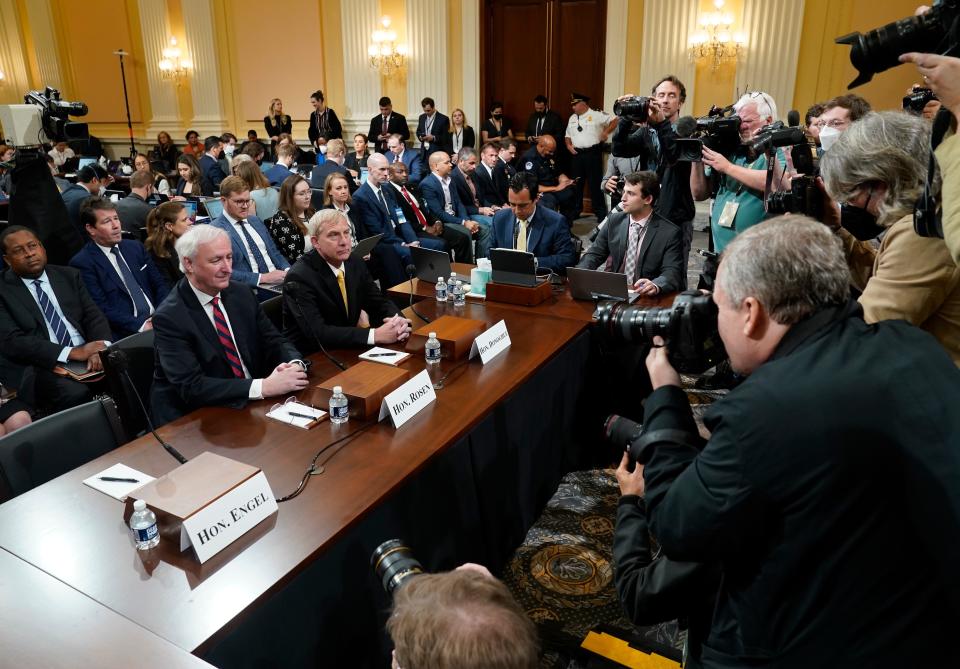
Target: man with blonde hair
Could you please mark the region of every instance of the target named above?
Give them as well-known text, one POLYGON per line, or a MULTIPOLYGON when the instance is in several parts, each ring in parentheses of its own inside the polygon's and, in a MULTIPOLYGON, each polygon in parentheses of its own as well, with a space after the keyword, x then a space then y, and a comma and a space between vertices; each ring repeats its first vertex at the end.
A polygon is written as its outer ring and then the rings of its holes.
POLYGON ((288 177, 294 173, 291 168, 295 161, 299 151, 298 146, 288 143, 277 146, 277 163, 265 172, 265 176, 272 186, 279 186, 288 177))
POLYGON ((327 142, 325 161, 313 168, 310 178, 311 188, 323 189, 328 176, 335 173, 344 175, 352 194, 358 186, 355 180, 344 165, 346 157, 346 146, 342 139, 334 139, 327 142))

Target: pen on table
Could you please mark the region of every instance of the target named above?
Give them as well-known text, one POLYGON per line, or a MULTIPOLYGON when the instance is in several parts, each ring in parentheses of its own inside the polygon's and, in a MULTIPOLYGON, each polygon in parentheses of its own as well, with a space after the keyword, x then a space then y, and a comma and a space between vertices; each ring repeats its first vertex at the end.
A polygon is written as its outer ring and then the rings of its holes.
POLYGON ((140 481, 136 479, 131 478, 113 477, 102 476, 98 478, 99 480, 109 482, 139 483, 140 481))
POLYGON ((373 353, 369 354, 369 357, 391 357, 399 354, 395 353, 397 352, 391 352, 387 353, 373 353))
POLYGON ((307 419, 312 420, 316 420, 320 417, 293 412, 288 412, 288 415, 294 417, 307 419))

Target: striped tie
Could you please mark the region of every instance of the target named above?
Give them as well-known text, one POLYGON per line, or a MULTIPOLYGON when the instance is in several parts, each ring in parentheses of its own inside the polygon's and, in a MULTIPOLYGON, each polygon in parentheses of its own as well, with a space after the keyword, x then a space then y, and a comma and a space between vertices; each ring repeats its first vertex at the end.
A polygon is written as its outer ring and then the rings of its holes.
POLYGON ((215 328, 220 342, 224 349, 228 363, 229 363, 234 374, 238 378, 244 378, 245 376, 241 360, 228 326, 224 314, 219 305, 219 297, 215 297, 212 301, 213 312, 215 328))
POLYGON ((51 328, 58 342, 64 347, 71 346, 71 338, 63 321, 58 314, 56 309, 43 289, 41 280, 35 280, 33 281, 40 306, 44 316, 51 328))

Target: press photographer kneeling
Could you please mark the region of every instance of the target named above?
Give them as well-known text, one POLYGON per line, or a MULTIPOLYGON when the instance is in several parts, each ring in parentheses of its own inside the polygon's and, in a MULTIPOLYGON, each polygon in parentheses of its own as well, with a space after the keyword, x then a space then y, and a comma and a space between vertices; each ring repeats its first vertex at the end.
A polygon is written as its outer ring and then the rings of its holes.
POLYGON ((960 610, 960 542, 955 541, 960 529, 960 414, 951 407, 960 389, 960 373, 932 336, 900 320, 865 324, 858 304, 850 301, 849 272, 839 241, 823 224, 801 216, 789 215, 754 226, 729 243, 720 265, 714 297, 718 310, 718 328, 733 368, 748 378, 707 411, 704 421, 712 436, 702 450, 690 408, 664 347, 652 349, 646 361, 654 390, 645 403, 644 431, 630 444, 630 453, 644 466, 645 500, 651 530, 669 559, 721 564, 723 577, 709 635, 702 647, 702 664, 707 667, 952 666, 960 662, 960 650, 948 640, 960 610))

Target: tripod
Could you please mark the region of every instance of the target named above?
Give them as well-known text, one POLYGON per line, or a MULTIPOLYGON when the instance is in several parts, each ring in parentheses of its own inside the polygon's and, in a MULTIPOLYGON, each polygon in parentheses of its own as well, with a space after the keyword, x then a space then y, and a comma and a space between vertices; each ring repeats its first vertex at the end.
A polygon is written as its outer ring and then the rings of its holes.
POLYGON ((130 113, 124 63, 124 57, 130 54, 122 49, 113 52, 113 55, 118 55, 120 62, 121 76, 122 80, 125 106, 127 120, 128 132, 130 143, 130 161, 132 167, 138 154, 134 141, 132 123, 130 113))

